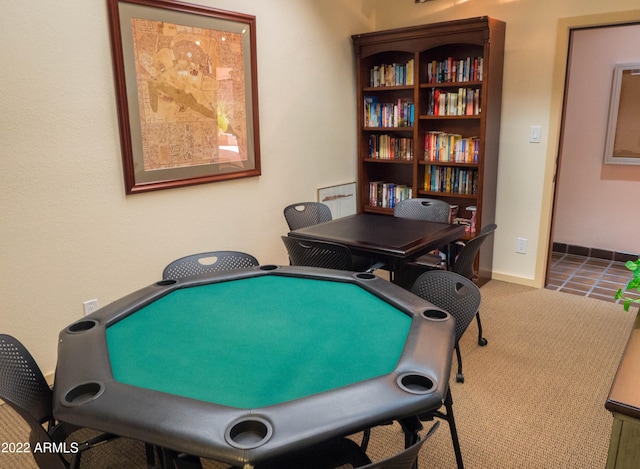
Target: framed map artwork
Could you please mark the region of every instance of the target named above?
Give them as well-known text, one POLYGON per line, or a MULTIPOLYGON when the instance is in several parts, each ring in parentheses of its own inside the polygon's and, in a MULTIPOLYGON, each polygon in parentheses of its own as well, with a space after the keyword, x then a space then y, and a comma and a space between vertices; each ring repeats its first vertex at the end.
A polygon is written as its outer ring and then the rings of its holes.
POLYGON ((176 1, 162 0, 107 0, 108 4, 125 187, 127 194, 260 175, 255 25, 255 17, 176 1))

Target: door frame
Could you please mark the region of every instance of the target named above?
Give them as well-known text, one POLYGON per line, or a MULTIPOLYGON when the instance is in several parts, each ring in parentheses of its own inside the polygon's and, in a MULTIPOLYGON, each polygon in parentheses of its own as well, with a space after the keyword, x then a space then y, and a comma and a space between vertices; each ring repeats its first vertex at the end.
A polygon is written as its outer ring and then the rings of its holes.
POLYGON ((562 139, 566 102, 566 90, 570 53, 572 32, 578 29, 613 26, 638 23, 640 19, 640 10, 626 11, 558 19, 555 60, 552 81, 548 145, 544 181, 541 219, 534 280, 534 287, 543 288, 546 284, 551 261, 553 242, 553 218, 556 206, 556 183, 561 164, 562 148, 562 139))

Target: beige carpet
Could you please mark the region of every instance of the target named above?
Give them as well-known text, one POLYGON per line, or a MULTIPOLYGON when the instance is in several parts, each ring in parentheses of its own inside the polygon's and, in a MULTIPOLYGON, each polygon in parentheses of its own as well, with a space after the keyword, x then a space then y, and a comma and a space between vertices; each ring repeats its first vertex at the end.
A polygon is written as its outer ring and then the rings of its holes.
MULTIPOLYGON (((451 382, 454 407, 466 468, 605 468, 612 417, 603 407, 636 313, 625 313, 620 305, 548 290, 539 290, 492 280, 482 288, 483 299, 481 313, 485 335, 490 343, 485 347, 476 346, 477 330, 473 323, 461 340, 465 378, 465 384, 451 382)), ((423 451, 420 468, 447 468, 455 466, 445 425, 440 427, 431 445, 423 451)))
MULTIPOLYGON (((466 469, 539 468, 551 469, 581 468, 604 468, 612 419, 604 405, 636 312, 625 313, 620 305, 544 289, 540 290, 493 280, 483 287, 482 320, 488 347, 477 346, 477 329, 474 321, 461 341, 465 378, 464 384, 451 382, 454 407, 466 469)), ((121 439, 115 449, 120 455, 116 460, 106 452, 86 458, 84 467, 123 468, 145 468, 142 445, 121 439)), ((430 442, 423 448, 420 458, 420 468, 454 469, 455 465, 447 424, 443 423, 430 442)), ((375 461, 401 449, 402 439, 397 426, 374 428, 370 452, 375 461)), ((26 441, 28 433, 5 405, 0 410, 0 442, 26 441)), ((36 468, 30 456, 0 453, 0 468, 36 468)), ((213 469, 227 466, 207 461, 205 467, 213 469)))

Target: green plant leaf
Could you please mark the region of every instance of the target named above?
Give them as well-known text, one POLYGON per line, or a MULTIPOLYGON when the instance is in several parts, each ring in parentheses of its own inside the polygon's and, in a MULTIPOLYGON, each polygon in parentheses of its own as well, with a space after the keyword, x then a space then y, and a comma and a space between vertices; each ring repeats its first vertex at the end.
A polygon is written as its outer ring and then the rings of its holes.
POLYGON ((640 259, 639 259, 635 261, 628 261, 625 263, 625 267, 631 271, 635 271, 639 267, 640 263, 640 259))
POLYGON ((633 278, 629 281, 624 289, 618 289, 614 296, 614 300, 623 300, 623 307, 625 311, 628 311, 631 303, 640 303, 640 298, 630 298, 625 296, 623 292, 634 290, 640 292, 640 257, 636 261, 627 261, 624 266, 633 273, 633 278))

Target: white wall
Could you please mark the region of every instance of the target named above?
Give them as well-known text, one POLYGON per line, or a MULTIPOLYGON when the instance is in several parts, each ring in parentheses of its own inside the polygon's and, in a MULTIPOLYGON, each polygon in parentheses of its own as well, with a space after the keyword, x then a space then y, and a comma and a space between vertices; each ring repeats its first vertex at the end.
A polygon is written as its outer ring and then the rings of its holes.
POLYGON ((58 331, 82 315, 82 301, 95 298, 103 305, 159 279, 163 267, 172 259, 198 251, 222 249, 244 250, 253 254, 263 263, 287 263, 280 236, 287 232, 281 209, 287 204, 303 200, 315 200, 317 188, 356 180, 355 79, 350 35, 373 29, 373 13, 367 0, 264 0, 198 0, 202 5, 256 15, 262 173, 260 177, 126 196, 124 190, 107 17, 106 0, 94 1, 78 0, 33 2, 28 7, 20 0, 3 0, 0 21, 0 78, 2 97, 0 125, 0 331, 15 335, 27 345, 46 374, 54 370, 58 331))
POLYGON ((613 70, 616 63, 640 63, 640 24, 604 28, 593 28, 578 30, 573 33, 569 71, 566 113, 558 187, 553 238, 555 242, 633 253, 640 253, 640 221, 633 203, 640 179, 640 166, 622 165, 605 165, 603 162, 613 70))
POLYGON ((506 22, 506 41, 496 220, 498 227, 495 237, 493 268, 495 278, 538 286, 543 286, 549 238, 555 164, 558 147, 569 27, 635 20, 640 19, 638 0, 612 0, 605 2, 598 0, 439 0, 416 5, 412 0, 378 0, 376 7, 376 30, 479 16, 491 16, 506 22), (530 125, 542 125, 542 144, 528 143, 530 125), (528 238, 528 252, 524 255, 515 253, 517 237, 528 238))

